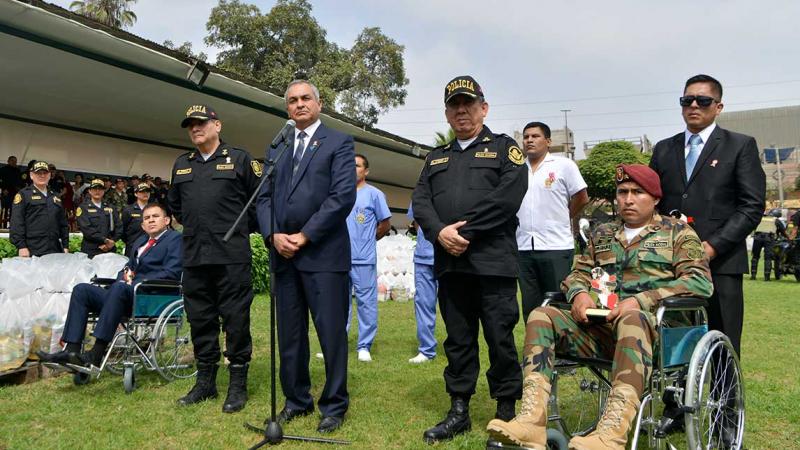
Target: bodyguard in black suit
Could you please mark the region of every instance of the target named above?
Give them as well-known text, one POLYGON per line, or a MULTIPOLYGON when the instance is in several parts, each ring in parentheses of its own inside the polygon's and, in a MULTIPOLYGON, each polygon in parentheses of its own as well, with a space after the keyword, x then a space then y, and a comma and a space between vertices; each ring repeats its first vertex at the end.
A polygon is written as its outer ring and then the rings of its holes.
MULTIPOLYGON (((336 430, 341 424, 349 404, 347 385, 347 340, 346 327, 349 299, 350 245, 346 219, 356 200, 355 152, 353 138, 324 126, 319 119, 321 105, 317 88, 307 81, 294 81, 287 87, 286 100, 289 117, 297 122, 290 140, 279 145, 287 147, 286 152, 275 168, 275 191, 271 193, 266 182, 259 196, 257 209, 260 228, 265 240, 272 243, 270 260, 274 265, 281 383, 286 403, 277 420, 285 423, 298 416, 314 412, 313 399, 310 394, 308 323, 309 309, 319 338, 326 368, 326 382, 318 403, 322 416, 317 431, 324 433, 336 430), (275 213, 276 229, 271 229, 270 210, 275 213)), ((267 161, 276 157, 279 148, 268 151, 267 161)))
POLYGON ((717 80, 707 75, 697 75, 687 81, 680 102, 687 130, 661 142, 655 146, 650 165, 661 177, 663 196, 658 206, 662 215, 676 210, 685 215, 701 239, 710 263, 715 292, 709 300, 709 328, 722 331, 729 337, 735 349, 739 353, 743 319, 743 303, 742 274, 749 271, 745 239, 759 224, 765 205, 765 175, 761 166, 757 144, 753 137, 725 130, 715 124, 715 120, 722 110, 722 86, 717 80))
POLYGON ((112 339, 123 316, 131 313, 134 285, 145 280, 180 280, 181 274, 182 243, 180 234, 167 228, 171 220, 162 205, 150 204, 144 210, 142 227, 145 233, 134 245, 135 250, 128 264, 117 276, 117 281, 106 289, 87 283, 77 284, 73 290, 62 338, 67 345, 64 351, 51 354, 39 354, 42 361, 62 364, 70 363, 87 367, 92 365, 99 367, 106 352, 107 346, 112 339), (89 312, 99 312, 99 317, 93 333, 96 345, 88 352, 79 354, 84 336, 89 312))

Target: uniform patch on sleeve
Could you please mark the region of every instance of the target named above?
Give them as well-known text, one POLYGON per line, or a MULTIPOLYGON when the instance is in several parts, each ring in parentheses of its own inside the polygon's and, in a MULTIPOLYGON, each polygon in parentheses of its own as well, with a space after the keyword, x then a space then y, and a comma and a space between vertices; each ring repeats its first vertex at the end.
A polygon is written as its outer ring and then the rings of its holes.
POLYGON ((251 167, 253 171, 253 172, 257 177, 261 177, 263 173, 263 169, 261 165, 258 161, 252 159, 251 163, 251 167))
POLYGON ((432 160, 431 161, 429 165, 432 166, 440 164, 446 163, 449 161, 449 157, 443 157, 445 158, 440 158, 432 160))
POLYGON ((517 165, 522 165, 524 161, 524 157, 522 152, 519 148, 515 146, 511 146, 508 150, 508 157, 511 162, 517 165))
POLYGON ((184 169, 177 169, 175 175, 183 175, 188 174, 192 172, 192 168, 188 168, 184 169))
POLYGON ((18 204, 22 202, 22 198, 21 194, 17 193, 14 198, 13 200, 13 204, 18 204))
POLYGON ((682 247, 686 252, 687 256, 691 259, 702 259, 704 256, 704 250, 700 241, 696 239, 690 238, 685 241, 682 247))

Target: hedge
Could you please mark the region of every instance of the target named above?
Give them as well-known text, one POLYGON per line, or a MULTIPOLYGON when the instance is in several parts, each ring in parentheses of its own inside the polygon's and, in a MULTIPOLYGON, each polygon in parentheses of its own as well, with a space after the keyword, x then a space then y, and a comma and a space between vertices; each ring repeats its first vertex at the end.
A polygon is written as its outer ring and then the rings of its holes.
MULTIPOLYGON (((252 253, 252 267, 251 271, 253 283, 253 288, 256 293, 267 293, 269 288, 268 275, 268 253, 263 243, 263 239, 260 235, 254 234, 250 236, 250 242, 252 253)), ((17 249, 10 242, 7 238, 0 238, 0 258, 5 258, 17 256, 17 249)), ((69 246, 70 252, 74 253, 79 251, 82 240, 81 236, 71 236, 69 246)), ((118 241, 116 245, 117 247, 117 253, 122 253, 124 244, 118 241)))

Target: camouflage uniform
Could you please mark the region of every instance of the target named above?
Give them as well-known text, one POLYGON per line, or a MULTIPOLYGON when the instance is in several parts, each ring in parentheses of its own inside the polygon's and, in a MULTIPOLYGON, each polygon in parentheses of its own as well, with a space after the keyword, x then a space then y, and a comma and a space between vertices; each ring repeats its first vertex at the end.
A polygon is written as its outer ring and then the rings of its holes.
POLYGON ((661 299, 676 296, 709 297, 713 290, 709 268, 700 240, 694 231, 682 221, 654 214, 653 220, 628 244, 622 223, 618 221, 600 226, 593 234, 586 252, 576 258, 573 270, 561 285, 570 303, 579 292, 590 292, 593 268, 601 267, 608 273, 617 277, 616 293, 621 301, 633 296, 639 303, 641 310, 627 310, 610 323, 602 324, 577 324, 569 312, 550 307, 538 307, 527 320, 524 354, 524 373, 541 372, 547 379, 551 378, 555 352, 582 357, 613 359, 612 378, 613 384, 629 384, 640 397, 652 368, 652 343, 656 336, 654 328, 654 313, 661 299))
POLYGON ((119 192, 114 188, 107 190, 102 201, 113 206, 118 210, 116 211, 122 211, 127 205, 127 194, 125 191, 119 192))

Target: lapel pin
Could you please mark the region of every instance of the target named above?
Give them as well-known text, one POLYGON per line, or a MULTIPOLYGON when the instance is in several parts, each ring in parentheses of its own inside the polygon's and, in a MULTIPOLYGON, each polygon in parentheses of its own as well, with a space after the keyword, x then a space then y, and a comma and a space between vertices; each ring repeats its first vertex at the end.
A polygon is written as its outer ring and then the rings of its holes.
POLYGON ((712 168, 716 167, 716 166, 718 162, 719 161, 715 159, 715 160, 712 161, 710 165, 712 168))

